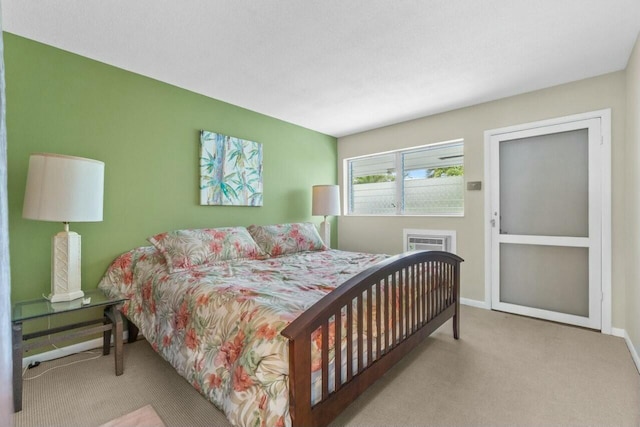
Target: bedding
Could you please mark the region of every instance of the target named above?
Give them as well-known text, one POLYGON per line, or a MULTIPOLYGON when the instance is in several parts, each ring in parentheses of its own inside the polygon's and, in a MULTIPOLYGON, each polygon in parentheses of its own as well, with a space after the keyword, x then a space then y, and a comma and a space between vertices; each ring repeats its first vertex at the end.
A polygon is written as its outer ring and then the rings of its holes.
MULTIPOLYGON (((290 425, 289 408, 289 365, 288 340, 279 334, 288 324, 325 295, 354 275, 383 260, 385 256, 323 249, 303 250, 303 246, 297 245, 287 255, 262 259, 233 258, 212 263, 207 262, 170 272, 165 255, 152 246, 137 248, 118 257, 108 269, 98 287, 108 294, 130 298, 123 307, 123 313, 136 324, 154 349, 200 392, 223 411, 232 424, 244 426, 255 425, 281 426, 290 425)), ((321 340, 316 336, 311 345, 319 347, 321 340)), ((302 236, 299 241, 314 241, 314 237, 302 236)), ((318 376, 319 366, 314 366, 314 376, 318 376)))
POLYGON ((210 264, 220 261, 240 258, 255 259, 266 258, 265 254, 253 239, 245 227, 225 227, 221 228, 189 229, 160 233, 147 239, 165 258, 169 272, 173 272, 181 270, 187 270, 195 266, 210 264))
POLYGON ((304 251, 311 251, 324 250, 328 249, 324 244, 314 224, 310 223, 289 223, 291 224, 260 225, 252 225, 247 228, 249 232, 255 241, 265 253, 273 257, 283 255, 304 251))

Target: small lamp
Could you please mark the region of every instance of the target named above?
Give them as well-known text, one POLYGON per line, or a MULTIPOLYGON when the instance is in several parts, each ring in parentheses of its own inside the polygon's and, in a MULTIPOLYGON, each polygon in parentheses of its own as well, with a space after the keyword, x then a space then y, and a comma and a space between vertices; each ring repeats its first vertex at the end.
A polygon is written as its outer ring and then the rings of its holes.
POLYGON ((317 185, 312 187, 312 215, 320 215, 325 217, 320 227, 320 234, 325 244, 330 247, 330 241, 331 229, 329 221, 327 221, 327 216, 332 215, 330 216, 340 215, 340 194, 338 185, 317 185))
POLYGON ((49 298, 51 302, 70 301, 84 296, 81 287, 81 238, 77 233, 69 231, 69 222, 97 222, 103 220, 104 163, 100 161, 77 157, 45 153, 38 153, 30 155, 23 211, 23 217, 29 219, 60 222, 64 223, 64 230, 52 237, 51 294, 49 298))

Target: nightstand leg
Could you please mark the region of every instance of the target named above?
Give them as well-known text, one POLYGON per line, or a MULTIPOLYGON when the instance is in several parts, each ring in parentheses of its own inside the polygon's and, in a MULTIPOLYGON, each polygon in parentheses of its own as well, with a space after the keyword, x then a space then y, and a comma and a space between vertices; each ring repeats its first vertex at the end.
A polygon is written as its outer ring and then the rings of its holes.
MULTIPOLYGON (((111 337, 112 333, 113 325, 111 330, 105 330, 103 333, 103 355, 109 355, 110 353, 111 337)), ((113 323, 109 320, 110 308, 105 308, 104 311, 104 319, 103 324, 111 323, 113 323)))
POLYGON ((22 388, 23 384, 22 377, 22 358, 23 354, 22 347, 22 322, 12 323, 12 347, 13 369, 13 389, 14 411, 18 412, 22 410, 22 388))
POLYGON ((122 375, 123 371, 123 321, 122 316, 117 306, 113 305, 105 308, 105 323, 108 320, 111 324, 111 329, 104 332, 103 354, 108 355, 109 353, 110 339, 113 335, 114 350, 115 366, 116 376, 122 375))
POLYGON ((111 306, 111 311, 113 324, 113 328, 115 355, 115 361, 116 375, 123 375, 123 322, 122 317, 120 312, 116 306, 111 306))

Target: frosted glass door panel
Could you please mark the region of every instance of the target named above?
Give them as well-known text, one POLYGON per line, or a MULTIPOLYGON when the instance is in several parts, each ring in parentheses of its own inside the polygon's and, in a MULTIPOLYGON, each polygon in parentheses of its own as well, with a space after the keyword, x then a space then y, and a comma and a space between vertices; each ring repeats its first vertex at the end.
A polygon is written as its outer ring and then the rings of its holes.
POLYGON ((535 245, 505 244, 500 244, 500 297, 503 302, 562 313, 586 317, 589 317, 589 257, 588 248, 535 245))
POLYGON ((588 215, 588 128, 505 141, 499 143, 500 193, 500 234, 588 237, 589 228, 588 215))

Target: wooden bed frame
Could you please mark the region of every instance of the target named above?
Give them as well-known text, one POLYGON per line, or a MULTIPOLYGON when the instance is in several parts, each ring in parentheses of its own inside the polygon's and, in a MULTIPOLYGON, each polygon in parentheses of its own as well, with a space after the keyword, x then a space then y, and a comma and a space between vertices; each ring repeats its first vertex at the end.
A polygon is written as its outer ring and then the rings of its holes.
MULTIPOLYGON (((449 319, 453 317, 453 337, 459 339, 459 300, 460 266, 463 259, 451 253, 434 251, 420 251, 394 256, 356 275, 325 296, 286 327, 281 334, 289 340, 289 368, 290 414, 293 426, 326 426, 359 395, 383 375, 406 354, 449 319), (313 333, 321 332, 322 393, 319 401, 312 403, 311 346, 313 333), (346 348, 338 352, 334 346, 335 362, 330 364, 329 328, 337 328, 347 340, 346 348), (330 386, 327 373, 334 369, 336 381, 330 386), (341 372, 346 356, 346 376, 341 372), (379 316, 372 315, 374 307, 379 316), (374 327, 379 338, 374 336, 374 327)), ((129 343, 137 338, 138 328, 128 319, 129 343)))
MULTIPOLYGON (((460 264, 464 259, 447 252, 423 251, 399 255, 388 259, 358 274, 328 294, 286 327, 281 333, 289 340, 290 412, 293 426, 326 426, 360 394, 386 372, 407 353, 450 318, 453 318, 453 335, 456 340, 459 336, 459 296, 460 264), (319 402, 311 403, 311 336, 319 328, 322 335, 322 396, 319 402), (328 331, 334 327, 347 339, 346 348, 340 352, 334 345, 335 359, 332 367, 329 361, 330 344, 328 331), (331 368, 337 379, 330 389, 328 377, 331 368), (346 353, 346 377, 342 372, 343 353, 346 353), (378 339, 373 336, 374 325, 378 336, 384 338, 378 339), (379 315, 372 316, 374 306, 379 315), (353 319, 354 305, 357 319, 353 319), (353 368, 354 360, 358 365, 353 368)), ((334 342, 341 343, 337 337, 334 342)))

